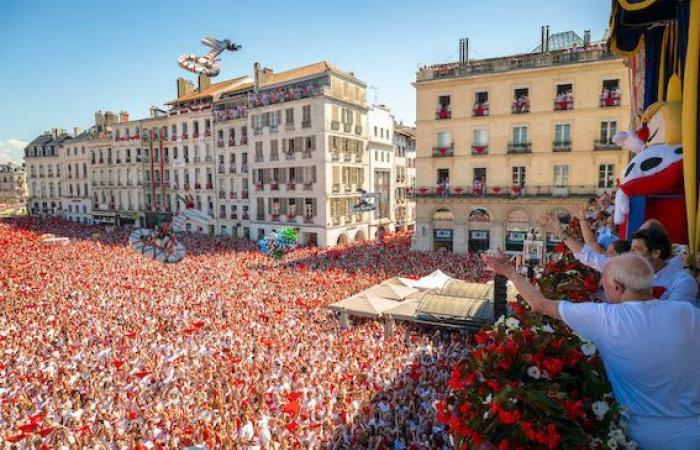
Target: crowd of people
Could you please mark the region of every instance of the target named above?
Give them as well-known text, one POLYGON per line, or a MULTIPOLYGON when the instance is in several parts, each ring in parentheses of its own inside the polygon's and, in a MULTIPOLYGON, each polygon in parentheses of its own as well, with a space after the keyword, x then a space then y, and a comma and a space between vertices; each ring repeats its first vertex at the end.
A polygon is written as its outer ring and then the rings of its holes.
POLYGON ((408 234, 392 236, 383 242, 326 249, 300 248, 278 261, 258 253, 251 244, 205 236, 185 235, 188 256, 178 264, 165 265, 142 257, 126 245, 128 230, 99 228, 49 219, 15 218, 0 222, 0 443, 15 449, 148 449, 157 448, 328 449, 450 449, 449 431, 435 421, 434 402, 443 395, 450 369, 466 352, 464 335, 399 323, 389 337, 380 322, 357 320, 345 330, 325 306, 393 276, 419 277, 440 268, 456 278, 479 280, 479 261, 469 256, 410 253, 408 234), (45 232, 70 238, 69 246, 49 246, 39 238, 45 232))

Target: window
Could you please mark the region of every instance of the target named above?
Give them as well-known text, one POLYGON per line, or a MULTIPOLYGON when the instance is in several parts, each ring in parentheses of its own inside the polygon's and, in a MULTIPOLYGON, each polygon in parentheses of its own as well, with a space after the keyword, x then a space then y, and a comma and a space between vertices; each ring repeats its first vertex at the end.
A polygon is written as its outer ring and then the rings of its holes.
POLYGON ((475 103, 478 104, 484 104, 484 103, 488 102, 488 92, 486 91, 475 92, 475 103))
POLYGON ((374 126, 374 136, 377 137, 378 135, 378 127, 376 126, 374 126))
POLYGON ((294 109, 292 108, 287 108, 285 111, 285 123, 288 125, 293 125, 294 123, 294 109))
POLYGON ((486 129, 474 129, 473 132, 473 145, 480 146, 484 146, 488 145, 488 134, 486 129))
POLYGON ((263 162, 263 143, 261 142, 256 142, 255 145, 255 162, 263 162))
POLYGON ((514 126, 513 129, 513 144, 524 144, 528 143, 528 126, 514 126))
POLYGON ((437 108, 436 119, 446 119, 451 117, 451 101, 449 95, 438 96, 438 103, 437 108))
POLYGON ((437 184, 441 184, 445 183, 449 181, 449 169, 437 169, 437 184))
POLYGON ((437 135, 437 147, 442 148, 446 148, 450 147, 452 143, 451 134, 452 133, 448 132, 442 131, 444 132, 438 132, 437 135))
POLYGON ((600 128, 600 140, 602 144, 612 144, 612 138, 617 131, 617 121, 602 121, 600 128))
POLYGON ((555 188, 563 188, 568 187, 569 179, 568 181, 569 171, 569 165, 554 165, 553 169, 553 173, 554 183, 555 188))
POLYGON ((615 183, 615 175, 614 177, 615 169, 615 164, 600 164, 599 166, 598 187, 604 189, 609 189, 614 187, 615 183))
POLYGON ((555 127, 555 144, 569 144, 571 139, 570 134, 570 124, 556 124, 555 127))
POLYGON ((305 127, 310 127, 311 125, 311 105, 304 105, 302 109, 302 126, 305 127))
POLYGON ((512 185, 521 187, 525 185, 526 179, 526 167, 522 166, 514 166, 512 169, 512 185))

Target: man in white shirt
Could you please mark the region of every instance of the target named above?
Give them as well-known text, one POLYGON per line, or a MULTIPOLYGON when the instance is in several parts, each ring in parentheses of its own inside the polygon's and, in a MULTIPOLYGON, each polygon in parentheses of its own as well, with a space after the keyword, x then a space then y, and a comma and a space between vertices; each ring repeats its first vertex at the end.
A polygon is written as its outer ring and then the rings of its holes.
POLYGON ((643 450, 658 449, 700 449, 700 380, 696 377, 700 370, 700 311, 687 302, 652 300, 653 269, 648 261, 638 256, 629 254, 611 258, 603 270, 602 283, 609 303, 575 303, 549 300, 526 279, 518 275, 505 256, 484 256, 484 260, 495 271, 511 279, 521 295, 534 311, 565 322, 575 332, 592 341, 599 350, 617 402, 629 410, 628 434, 643 450))

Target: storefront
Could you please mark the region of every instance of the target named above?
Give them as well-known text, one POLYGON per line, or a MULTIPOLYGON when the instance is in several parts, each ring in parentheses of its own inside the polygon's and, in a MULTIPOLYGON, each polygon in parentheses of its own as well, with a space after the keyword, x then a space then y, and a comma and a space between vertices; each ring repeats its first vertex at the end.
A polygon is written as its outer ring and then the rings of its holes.
POLYGON ((468 244, 469 252, 475 252, 475 253, 487 251, 490 246, 490 232, 486 230, 469 230, 469 242, 468 244))
POLYGON ((453 229, 435 229, 433 239, 433 250, 436 251, 443 249, 445 249, 450 252, 454 251, 453 250, 453 229))

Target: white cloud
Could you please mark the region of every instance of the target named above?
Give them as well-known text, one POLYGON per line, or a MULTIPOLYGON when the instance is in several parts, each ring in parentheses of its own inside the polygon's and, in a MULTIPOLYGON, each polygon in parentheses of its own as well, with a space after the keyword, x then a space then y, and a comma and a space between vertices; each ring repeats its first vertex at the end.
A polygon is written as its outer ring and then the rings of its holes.
POLYGON ((0 142, 0 164, 11 162, 22 165, 24 150, 28 143, 20 140, 11 138, 0 142))

